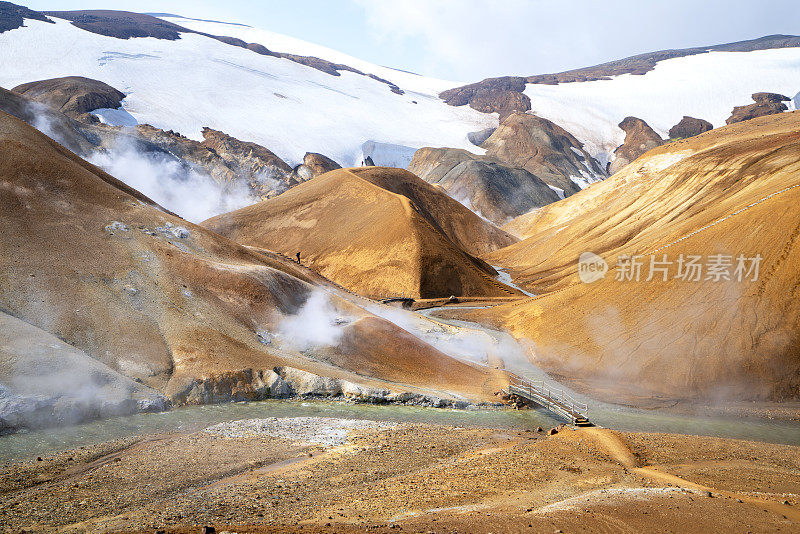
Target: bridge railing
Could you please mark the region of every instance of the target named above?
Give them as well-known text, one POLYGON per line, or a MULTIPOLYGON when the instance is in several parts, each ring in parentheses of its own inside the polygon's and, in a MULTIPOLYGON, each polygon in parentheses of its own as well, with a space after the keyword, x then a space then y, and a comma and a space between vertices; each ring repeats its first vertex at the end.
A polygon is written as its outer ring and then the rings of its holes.
POLYGON ((588 404, 580 401, 569 395, 562 389, 553 388, 542 380, 530 380, 519 376, 515 374, 510 374, 510 385, 524 393, 527 392, 531 398, 537 396, 545 400, 558 403, 567 408, 570 408, 572 413, 578 413, 588 418, 588 404))

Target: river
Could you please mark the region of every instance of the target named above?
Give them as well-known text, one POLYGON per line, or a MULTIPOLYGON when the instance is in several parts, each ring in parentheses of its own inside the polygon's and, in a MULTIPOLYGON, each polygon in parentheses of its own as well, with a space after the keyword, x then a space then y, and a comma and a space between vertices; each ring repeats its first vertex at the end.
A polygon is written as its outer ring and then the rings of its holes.
MULTIPOLYGON (((342 401, 304 400, 266 400, 179 408, 171 411, 111 418, 73 426, 53 428, 0 436, 0 462, 43 455, 120 438, 163 433, 192 432, 220 422, 253 418, 311 416, 436 424, 456 426, 522 430, 533 430, 540 426, 546 429, 562 422, 545 410, 477 409, 463 410, 385 405, 356 404, 342 401)), ((800 445, 800 423, 774 420, 692 416, 636 409, 597 401, 564 387, 568 394, 589 404, 589 417, 595 424, 625 431, 659 432, 703 435, 800 445)), ((489 337, 507 370, 532 379, 542 379, 553 385, 558 383, 531 363, 509 334, 468 322, 435 318, 435 320, 458 329, 458 333, 449 335, 457 340, 475 338, 476 332, 489 337)), ((421 338, 458 357, 481 363, 481 350, 496 350, 491 348, 470 348, 476 353, 466 356, 464 346, 456 346, 440 332, 423 331, 412 319, 428 318, 436 312, 436 307, 419 313, 392 311, 391 315, 405 328, 421 338), (398 313, 409 313, 404 321, 398 313)))

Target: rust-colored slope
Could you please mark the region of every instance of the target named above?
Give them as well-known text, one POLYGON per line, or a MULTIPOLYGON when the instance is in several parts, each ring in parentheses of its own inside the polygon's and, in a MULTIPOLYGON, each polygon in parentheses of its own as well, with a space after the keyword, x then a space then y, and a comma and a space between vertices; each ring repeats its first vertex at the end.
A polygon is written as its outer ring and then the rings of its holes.
POLYGON ((260 348, 254 332, 262 324, 272 324, 276 310, 291 311, 301 303, 308 288, 302 282, 266 266, 254 253, 165 212, 144 196, 86 162, 18 120, 0 112, 0 150, 4 164, 0 172, 0 228, 0 309, 67 341, 116 370, 163 391, 169 389, 168 384, 182 376, 197 376, 217 370, 288 363, 260 348), (212 344, 222 357, 210 358, 212 344), (186 237, 179 237, 181 227, 186 229, 186 237))
POLYGON ((665 395, 752 398, 800 397, 800 246, 800 112, 756 119, 652 150, 608 180, 513 223, 514 230, 527 237, 523 241, 489 255, 489 260, 503 265, 535 291, 551 293, 516 305, 475 313, 536 341, 538 361, 555 372, 621 388, 636 388, 665 395), (751 257, 762 256, 758 280, 706 281, 707 270, 697 282, 676 279, 677 263, 673 263, 666 282, 659 271, 648 283, 650 253, 658 260, 701 255, 704 267, 713 254, 751 257), (600 255, 610 264, 606 278, 586 285, 577 277, 578 257, 587 250, 600 255), (617 261, 622 255, 644 255, 641 281, 616 281, 617 261))
POLYGON ((0 311, 47 331, 122 374, 160 390, 180 402, 198 381, 233 374, 227 385, 235 384, 240 370, 268 370, 276 366, 292 366, 323 375, 384 387, 387 376, 400 389, 437 387, 443 369, 452 372, 453 390, 465 387, 477 392, 486 374, 453 359, 332 294, 332 305, 354 320, 343 328, 348 344, 326 348, 325 355, 340 365, 326 363, 289 348, 261 343, 257 333, 277 331, 284 316, 298 311, 316 285, 330 286, 298 270, 288 275, 286 260, 260 254, 161 210, 152 201, 86 162, 17 119, 0 112, 0 224, 0 311), (426 354, 428 365, 395 373, 406 359, 410 350, 420 362, 426 354), (364 372, 354 373, 361 361, 372 362, 364 372), (380 341, 373 341, 372 328, 380 330, 380 341))
POLYGON ((390 169, 375 167, 364 167, 350 170, 355 175, 393 193, 409 198, 415 207, 417 212, 461 249, 472 255, 484 254, 509 245, 517 241, 514 237, 483 219, 446 194, 442 190, 419 178, 412 173, 401 169, 390 169))
POLYGON ((275 198, 204 221, 204 226, 245 245, 274 250, 291 256, 300 251, 302 261, 323 275, 349 289, 364 295, 402 295, 428 297, 456 295, 506 296, 518 292, 494 281, 494 269, 458 247, 457 243, 472 244, 472 248, 482 249, 513 240, 505 234, 496 231, 465 208, 414 175, 399 169, 376 168, 368 170, 339 169, 322 175, 275 198))

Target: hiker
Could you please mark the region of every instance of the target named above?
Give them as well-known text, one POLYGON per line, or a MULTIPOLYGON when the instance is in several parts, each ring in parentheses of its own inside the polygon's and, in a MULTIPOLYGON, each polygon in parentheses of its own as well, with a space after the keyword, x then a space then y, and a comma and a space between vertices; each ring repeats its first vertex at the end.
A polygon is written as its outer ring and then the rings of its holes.
POLYGON ((300 260, 301 254, 302 253, 298 252, 296 254, 297 263, 300 264, 301 264, 301 258, 300 260))

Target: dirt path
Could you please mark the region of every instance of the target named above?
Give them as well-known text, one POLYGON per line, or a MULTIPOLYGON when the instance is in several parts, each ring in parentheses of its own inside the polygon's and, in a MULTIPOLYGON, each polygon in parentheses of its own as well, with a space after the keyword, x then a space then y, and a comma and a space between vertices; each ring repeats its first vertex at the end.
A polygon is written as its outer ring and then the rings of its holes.
POLYGON ((621 437, 608 429, 592 427, 578 430, 595 440, 616 461, 638 475, 656 482, 668 484, 699 492, 706 492, 710 495, 716 495, 752 504, 761 508, 780 515, 800 524, 800 511, 793 507, 748 495, 717 489, 682 478, 664 471, 665 466, 641 466, 639 461, 621 437))

